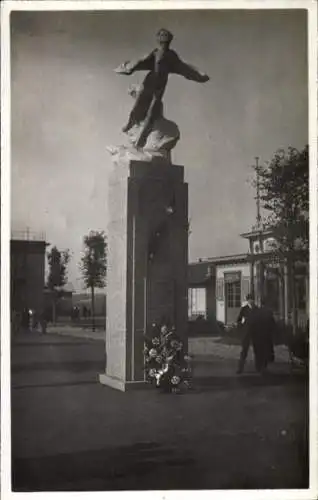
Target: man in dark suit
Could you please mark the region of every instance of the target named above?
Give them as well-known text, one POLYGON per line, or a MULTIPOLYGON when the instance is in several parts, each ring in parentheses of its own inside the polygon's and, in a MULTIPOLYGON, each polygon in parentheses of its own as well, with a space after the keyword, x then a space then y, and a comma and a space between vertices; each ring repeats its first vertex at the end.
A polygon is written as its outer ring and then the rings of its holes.
POLYGON ((257 309, 252 295, 248 294, 246 297, 246 304, 241 307, 237 320, 237 324, 239 328, 243 328, 243 333, 242 346, 237 373, 239 374, 243 373, 245 364, 249 349, 251 341, 251 337, 250 332, 248 327, 249 319, 254 310, 257 309))
POLYGON ((242 343, 242 349, 237 373, 239 374, 243 372, 250 344, 252 343, 254 352, 254 359, 256 371, 259 373, 264 373, 269 363, 274 362, 274 355, 273 336, 276 326, 273 314, 266 304, 266 300, 262 300, 261 308, 255 306, 251 307, 246 320, 244 337, 242 343))
POLYGON ((243 326, 247 319, 253 307, 255 307, 254 301, 252 296, 253 295, 249 294, 246 297, 246 303, 245 305, 241 307, 237 320, 238 327, 239 326, 243 326))

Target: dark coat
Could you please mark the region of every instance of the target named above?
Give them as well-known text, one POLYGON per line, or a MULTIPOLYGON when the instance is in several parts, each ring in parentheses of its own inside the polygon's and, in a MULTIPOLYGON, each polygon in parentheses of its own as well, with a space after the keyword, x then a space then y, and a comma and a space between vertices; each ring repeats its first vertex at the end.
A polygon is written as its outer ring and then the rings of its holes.
POLYGON ((272 311, 265 307, 255 308, 250 314, 247 326, 249 335, 253 344, 256 362, 260 369, 262 368, 266 368, 267 364, 274 361, 274 355, 273 336, 275 331, 276 325, 272 311))
POLYGON ((248 318, 253 308, 254 310, 255 306, 252 306, 246 305, 242 307, 241 308, 237 319, 237 323, 240 325, 246 324, 248 318))

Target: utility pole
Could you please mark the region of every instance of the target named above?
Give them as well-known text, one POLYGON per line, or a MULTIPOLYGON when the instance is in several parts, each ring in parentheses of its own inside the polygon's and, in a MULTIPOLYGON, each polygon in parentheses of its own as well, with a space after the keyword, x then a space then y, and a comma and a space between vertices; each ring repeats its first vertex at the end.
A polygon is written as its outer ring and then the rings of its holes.
POLYGON ((261 227, 261 223, 260 204, 260 188, 259 169, 259 157, 256 156, 255 159, 256 163, 255 167, 256 173, 256 202, 257 212, 256 216, 257 228, 259 228, 261 227))
MULTIPOLYGON (((260 194, 260 174, 259 157, 256 155, 255 160, 256 163, 254 167, 256 174, 256 229, 259 233, 259 250, 262 254, 264 250, 263 246, 262 231, 261 217, 260 194)), ((264 263, 261 256, 257 262, 255 262, 256 266, 257 286, 257 295, 259 306, 262 300, 264 293, 264 263)), ((252 267, 252 272, 254 272, 253 269, 252 267)))

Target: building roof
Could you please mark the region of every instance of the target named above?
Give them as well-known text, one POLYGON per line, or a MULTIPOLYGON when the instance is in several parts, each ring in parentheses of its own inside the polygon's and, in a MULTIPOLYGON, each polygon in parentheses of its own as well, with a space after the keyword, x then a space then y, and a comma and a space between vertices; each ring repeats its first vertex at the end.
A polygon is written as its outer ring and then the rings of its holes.
POLYGON ((23 230, 13 230, 11 233, 11 240, 26 241, 46 242, 46 234, 43 232, 39 232, 31 231, 27 229, 23 230))
POLYGON ((242 262, 246 262, 248 258, 248 254, 246 253, 242 253, 244 254, 237 254, 225 256, 221 256, 213 257, 206 260, 211 263, 218 264, 231 263, 242 262))
POLYGON ((200 259, 195 262, 189 263, 188 268, 188 282, 190 286, 197 286, 205 283, 215 277, 216 273, 216 265, 239 263, 244 263, 249 262, 249 254, 245 253, 243 254, 238 254, 226 256, 220 256, 204 259, 200 259))
POLYGON ((26 254, 30 252, 32 253, 36 252, 37 253, 39 252, 44 254, 45 252, 45 247, 49 245, 44 241, 46 240, 37 240, 15 239, 11 239, 10 242, 10 246, 11 252, 16 253, 24 253, 26 254))
POLYGON ((269 236, 273 234, 273 229, 267 227, 263 227, 259 228, 254 228, 250 231, 245 233, 240 234, 241 237, 249 239, 251 238, 258 237, 261 235, 269 236))

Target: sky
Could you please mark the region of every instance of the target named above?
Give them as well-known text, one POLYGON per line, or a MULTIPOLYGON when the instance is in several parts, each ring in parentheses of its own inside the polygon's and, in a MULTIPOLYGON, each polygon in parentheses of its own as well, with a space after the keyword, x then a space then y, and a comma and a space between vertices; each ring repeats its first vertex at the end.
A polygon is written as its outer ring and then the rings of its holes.
POLYGON ((155 47, 155 32, 164 26, 175 34, 172 46, 182 59, 210 75, 210 81, 204 84, 188 81, 177 75, 170 76, 164 99, 165 116, 178 124, 182 136, 173 153, 173 163, 185 166, 185 179, 189 186, 189 215, 191 231, 189 242, 189 260, 247 252, 247 242, 238 235, 248 231, 255 222, 256 213, 254 189, 252 185, 254 156, 259 156, 262 162, 269 161, 278 148, 292 146, 302 148, 308 141, 308 103, 306 10, 282 10, 124 11, 58 12, 12 12, 11 17, 11 118, 12 128, 11 217, 13 230, 45 231, 47 241, 61 249, 71 249, 72 257, 69 267, 69 280, 75 289, 82 287, 78 265, 81 256, 83 236, 91 230, 107 230, 107 181, 112 165, 106 146, 124 144, 127 140, 121 130, 127 119, 132 102, 127 90, 131 84, 141 82, 146 73, 140 72, 128 77, 116 74, 113 70, 122 62, 147 54, 155 47))

